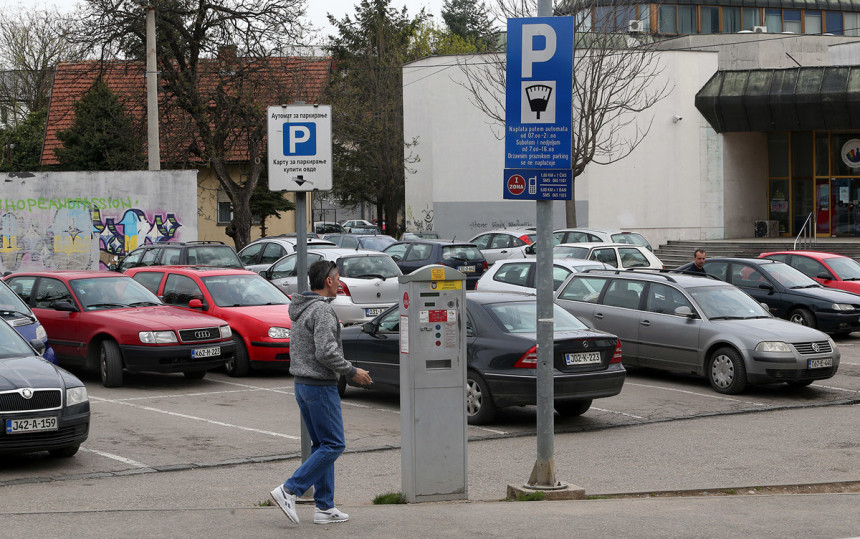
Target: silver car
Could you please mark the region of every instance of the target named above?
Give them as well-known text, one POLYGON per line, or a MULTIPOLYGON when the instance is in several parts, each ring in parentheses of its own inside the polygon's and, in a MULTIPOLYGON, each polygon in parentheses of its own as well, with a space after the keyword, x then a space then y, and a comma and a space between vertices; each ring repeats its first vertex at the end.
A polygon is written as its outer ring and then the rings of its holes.
POLYGON ((834 375, 839 367, 840 353, 834 342, 825 334, 817 330, 772 317, 765 308, 740 289, 722 281, 694 276, 643 271, 600 270, 571 274, 556 294, 556 302, 594 328, 618 335, 622 342, 623 363, 628 366, 639 366, 705 375, 716 392, 730 394, 742 392, 749 384, 785 382, 794 387, 802 387, 834 375))
MULTIPOLYGON (((475 289, 482 291, 495 291, 518 292, 536 294, 536 258, 531 258, 501 260, 492 266, 478 279, 475 289)), ((557 290, 569 274, 589 269, 604 269, 608 266, 602 262, 574 259, 555 259, 553 263, 553 290, 557 290)))
MULTIPOLYGON (((249 244, 237 254, 244 265, 245 269, 259 273, 267 269, 275 262, 287 254, 296 252, 297 237, 293 235, 261 238, 249 244)), ((334 243, 326 240, 315 238, 308 238, 306 242, 307 248, 337 247, 334 243)))
POLYGON ((477 246, 481 251, 490 266, 499 260, 510 258, 522 258, 526 256, 525 248, 534 243, 536 238, 536 229, 532 226, 522 228, 500 229, 483 232, 471 238, 468 242, 477 246))
MULTIPOLYGON (((389 255, 375 251, 358 251, 353 249, 331 248, 307 249, 307 266, 319 260, 329 260, 337 263, 341 281, 341 286, 335 299, 331 303, 342 323, 348 325, 369 321, 399 301, 399 288, 398 277, 403 274, 389 255)), ((296 268, 297 254, 293 253, 282 258, 261 274, 289 295, 298 293, 298 278, 296 268)))

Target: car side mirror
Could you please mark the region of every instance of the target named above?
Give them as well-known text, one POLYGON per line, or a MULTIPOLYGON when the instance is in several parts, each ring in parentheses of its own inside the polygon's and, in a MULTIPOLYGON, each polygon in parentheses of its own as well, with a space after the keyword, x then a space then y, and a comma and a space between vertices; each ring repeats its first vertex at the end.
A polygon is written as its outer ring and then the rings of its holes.
POLYGON ((817 275, 816 276, 817 279, 826 280, 832 280, 833 278, 830 274, 822 272, 817 275))
POLYGON ((201 311, 204 307, 204 302, 199 299, 191 299, 189 302, 188 307, 192 309, 201 309, 201 311))
POLYGON ((690 318, 694 318, 695 314, 689 306, 682 305, 675 308, 673 313, 676 315, 685 317, 690 318))
POLYGON ((771 293, 774 289, 774 287, 772 284, 768 283, 759 283, 758 288, 771 291, 771 293))
POLYGON ((367 333, 373 336, 376 332, 376 328, 374 323, 372 322, 365 322, 362 326, 362 332, 367 333))
POLYGON ((71 302, 67 300, 62 300, 54 302, 50 305, 53 310, 64 312, 78 312, 78 308, 71 302))
POLYGON ((108 266, 109 271, 118 271, 118 264, 114 263, 113 263, 108 266))
POLYGON ((38 339, 33 339, 29 341, 30 345, 34 348, 39 355, 43 355, 46 349, 46 345, 42 340, 38 339))
POLYGON ((527 254, 532 255, 536 254, 535 244, 529 244, 523 251, 527 254))
POLYGON ((770 309, 769 305, 763 302, 760 302, 759 304, 766 312, 770 313, 770 309))

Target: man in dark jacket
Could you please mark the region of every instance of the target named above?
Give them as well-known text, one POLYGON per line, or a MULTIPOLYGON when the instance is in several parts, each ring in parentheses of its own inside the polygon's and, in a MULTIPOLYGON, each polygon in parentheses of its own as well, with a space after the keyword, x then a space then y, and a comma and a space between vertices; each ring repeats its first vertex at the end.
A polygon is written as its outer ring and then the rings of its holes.
POLYGON ((338 375, 345 376, 362 385, 372 384, 369 372, 355 367, 344 358, 340 334, 340 325, 337 315, 329 302, 336 296, 340 280, 336 263, 324 260, 312 264, 308 271, 311 292, 294 295, 289 310, 291 320, 290 351, 291 361, 290 372, 294 377, 295 396, 312 442, 311 455, 284 484, 277 487, 270 494, 290 520, 299 523, 295 507, 297 497, 313 486, 315 503, 314 523, 323 524, 348 521, 349 516, 334 507, 334 463, 345 447, 340 398, 337 389, 338 375))
POLYGON ((700 248, 694 251, 694 256, 693 263, 686 268, 684 272, 689 273, 700 274, 705 275, 704 265, 706 260, 706 254, 705 250, 700 248))

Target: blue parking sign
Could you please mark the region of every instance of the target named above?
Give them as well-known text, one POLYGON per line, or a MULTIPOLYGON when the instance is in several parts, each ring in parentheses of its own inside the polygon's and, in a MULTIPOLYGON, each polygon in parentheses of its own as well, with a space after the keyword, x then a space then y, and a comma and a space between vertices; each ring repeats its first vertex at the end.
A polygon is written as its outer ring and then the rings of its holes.
POLYGON ((283 140, 284 147, 282 152, 286 156, 303 156, 316 155, 316 123, 283 123, 283 130, 284 135, 283 140))

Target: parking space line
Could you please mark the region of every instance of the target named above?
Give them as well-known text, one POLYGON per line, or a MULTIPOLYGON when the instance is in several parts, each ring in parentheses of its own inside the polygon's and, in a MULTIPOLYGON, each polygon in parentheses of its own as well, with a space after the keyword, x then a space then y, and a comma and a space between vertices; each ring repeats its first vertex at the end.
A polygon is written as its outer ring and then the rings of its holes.
POLYGON ((593 406, 589 409, 609 413, 616 414, 636 419, 645 420, 645 418, 636 415, 623 412, 605 409, 599 408, 593 406))
POLYGON ((241 426, 199 417, 195 416, 162 410, 148 406, 144 406, 127 402, 90 396, 91 401, 92 400, 123 405, 148 411, 191 420, 200 421, 213 425, 220 426, 283 438, 294 440, 300 440, 300 437, 281 433, 248 427, 241 426))
POLYGON ((195 397, 199 396, 220 395, 238 393, 244 393, 265 390, 262 388, 248 388, 250 389, 207 392, 177 394, 161 395, 153 395, 138 397, 133 397, 117 399, 110 399, 114 402, 127 402, 145 400, 151 400, 155 399, 195 397))
POLYGON ((656 386, 643 384, 639 384, 625 381, 625 386, 634 386, 646 388, 650 388, 683 393, 701 397, 723 400, 727 400, 757 406, 766 406, 765 404, 752 401, 746 401, 739 399, 718 395, 706 394, 685 390, 670 388, 662 386, 656 386))
POLYGON ((819 384, 814 384, 813 383, 814 387, 819 387, 827 389, 852 393, 860 393, 860 390, 851 389, 835 387, 831 386, 827 386, 819 384))
POLYGON ((134 467, 141 468, 148 468, 151 466, 130 459, 109 453, 93 449, 85 448, 80 446, 80 451, 90 452, 109 459, 116 460, 134 467))

